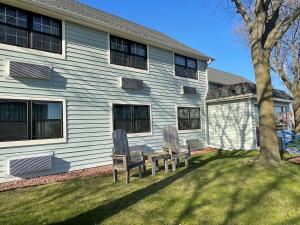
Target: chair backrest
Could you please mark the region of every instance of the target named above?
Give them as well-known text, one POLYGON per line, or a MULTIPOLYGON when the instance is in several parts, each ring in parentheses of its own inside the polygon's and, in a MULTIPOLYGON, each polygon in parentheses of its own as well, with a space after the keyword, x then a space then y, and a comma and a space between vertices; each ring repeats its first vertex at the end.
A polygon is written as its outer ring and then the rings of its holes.
POLYGON ((163 147, 171 149, 173 152, 178 153, 179 149, 179 138, 178 134, 177 127, 173 125, 168 125, 163 127, 163 147))
POLYGON ((118 130, 113 131, 112 135, 113 139, 113 147, 114 145, 113 152, 115 154, 121 155, 125 155, 129 158, 130 157, 128 141, 127 135, 126 131, 120 129, 116 129, 118 130))

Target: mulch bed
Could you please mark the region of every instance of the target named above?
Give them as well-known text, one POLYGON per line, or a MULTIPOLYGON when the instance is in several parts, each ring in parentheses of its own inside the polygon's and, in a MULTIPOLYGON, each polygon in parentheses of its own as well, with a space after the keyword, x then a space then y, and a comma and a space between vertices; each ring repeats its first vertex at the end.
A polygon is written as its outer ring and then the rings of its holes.
POLYGON ((300 164, 300 157, 299 156, 297 157, 291 158, 286 161, 296 164, 300 164))
POLYGON ((29 187, 46 184, 59 182, 66 181, 77 178, 82 177, 87 177, 99 175, 99 174, 110 173, 112 172, 112 166, 110 165, 108 166, 94 167, 92 168, 77 170, 59 174, 44 176, 26 179, 23 179, 9 182, 1 183, 0 184, 0 192, 11 190, 19 188, 29 187))
POLYGON ((192 151, 191 154, 192 155, 198 155, 210 153, 214 152, 218 149, 214 148, 204 148, 204 149, 192 151))
MULTIPOLYGON (((110 165, 108 166, 103 166, 84 169, 58 174, 38 177, 26 179, 22 179, 14 181, 2 183, 0 183, 0 192, 21 188, 29 187, 46 184, 66 181, 82 177, 87 177, 94 176, 107 173, 112 173, 112 166, 110 165)), ((191 155, 198 155, 210 153, 215 151, 217 149, 211 148, 207 148, 200 150, 192 151, 191 155)))

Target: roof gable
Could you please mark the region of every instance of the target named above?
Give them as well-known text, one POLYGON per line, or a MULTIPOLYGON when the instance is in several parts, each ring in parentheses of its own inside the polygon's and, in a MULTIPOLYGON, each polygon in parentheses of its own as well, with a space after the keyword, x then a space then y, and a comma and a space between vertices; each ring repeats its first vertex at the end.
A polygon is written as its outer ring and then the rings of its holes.
POLYGON ((208 68, 208 81, 212 83, 215 83, 225 85, 229 85, 241 83, 250 83, 254 84, 251 81, 241 76, 230 73, 215 69, 211 68, 208 68))

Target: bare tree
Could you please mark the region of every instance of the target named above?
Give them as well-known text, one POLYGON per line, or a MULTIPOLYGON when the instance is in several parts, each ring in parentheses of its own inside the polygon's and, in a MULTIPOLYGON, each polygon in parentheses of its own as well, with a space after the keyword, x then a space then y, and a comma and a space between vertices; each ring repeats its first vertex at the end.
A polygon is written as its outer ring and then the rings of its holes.
POLYGON ((261 158, 270 163, 275 163, 280 161, 280 158, 276 130, 274 108, 272 96, 272 88, 270 72, 270 61, 271 53, 274 47, 300 15, 300 0, 231 0, 237 11, 242 17, 246 25, 253 64, 255 72, 257 92, 257 97, 259 108, 259 116, 260 120, 259 124, 260 134, 260 140, 261 158), (287 10, 287 14, 281 13, 287 10))
POLYGON ((284 35, 282 39, 278 42, 272 54, 272 58, 271 62, 272 68, 280 77, 283 82, 291 94, 294 99, 293 109, 294 113, 295 123, 295 132, 300 135, 300 17, 289 29, 284 35))

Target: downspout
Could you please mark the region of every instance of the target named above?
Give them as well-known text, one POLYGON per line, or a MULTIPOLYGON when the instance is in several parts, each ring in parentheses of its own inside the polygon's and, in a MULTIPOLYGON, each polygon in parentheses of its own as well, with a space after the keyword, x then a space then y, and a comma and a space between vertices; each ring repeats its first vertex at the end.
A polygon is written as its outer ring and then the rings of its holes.
POLYGON ((206 92, 204 98, 204 106, 205 122, 206 123, 205 126, 206 126, 205 131, 205 147, 208 147, 209 143, 210 145, 209 136, 209 130, 208 115, 208 111, 206 102, 206 98, 209 90, 208 71, 208 66, 215 60, 213 59, 212 58, 207 61, 207 65, 205 74, 206 78, 206 92))

